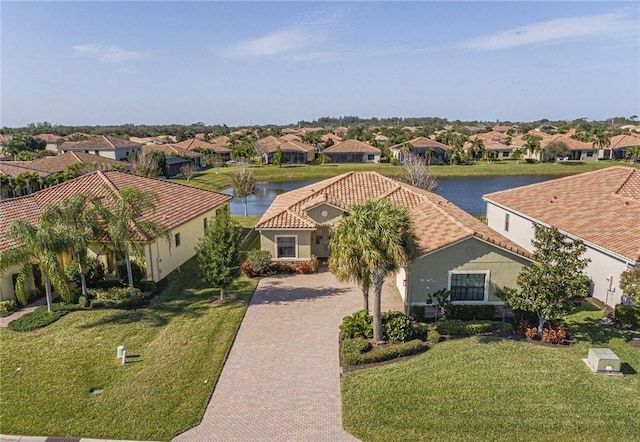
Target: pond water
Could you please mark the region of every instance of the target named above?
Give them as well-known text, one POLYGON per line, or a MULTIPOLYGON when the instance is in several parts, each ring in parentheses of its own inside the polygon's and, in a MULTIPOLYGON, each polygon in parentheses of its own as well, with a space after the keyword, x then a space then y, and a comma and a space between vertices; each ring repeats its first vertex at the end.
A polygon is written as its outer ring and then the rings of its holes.
MULTIPOLYGON (((540 182, 555 178, 558 176, 530 176, 503 176, 481 177, 454 177, 438 178, 438 184, 437 193, 473 215, 480 215, 485 213, 486 205, 482 199, 482 195, 497 191, 540 182)), ((248 215, 262 215, 275 198, 279 194, 317 182, 320 180, 304 180, 273 183, 263 182, 256 184, 256 194, 248 197, 248 215)), ((244 215, 243 201, 234 198, 230 204, 231 214, 244 215)), ((223 193, 235 196, 232 187, 222 190, 223 193)))

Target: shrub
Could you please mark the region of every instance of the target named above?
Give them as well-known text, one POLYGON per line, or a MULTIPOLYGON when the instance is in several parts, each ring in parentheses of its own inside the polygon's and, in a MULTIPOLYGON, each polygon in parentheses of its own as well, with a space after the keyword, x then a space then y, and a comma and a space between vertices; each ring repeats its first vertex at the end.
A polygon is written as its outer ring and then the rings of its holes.
POLYGON ((421 322, 417 322, 413 324, 413 330, 414 336, 425 336, 429 330, 429 325, 426 323, 421 322))
POLYGON ((538 331, 536 327, 531 327, 525 329, 524 333, 527 339, 533 340, 537 340, 538 338, 538 331))
POLYGON ((441 335, 436 329, 433 329, 428 331, 427 338, 428 342, 435 344, 441 341, 442 340, 442 336, 441 335))
POLYGON ((16 300, 14 299, 9 299, 11 300, 0 301, 0 317, 8 316, 9 315, 15 311, 17 307, 16 300))
MULTIPOLYGON (((105 270, 104 264, 96 258, 92 257, 88 257, 86 261, 85 276, 87 285, 90 286, 98 281, 104 280, 105 270)), ((80 267, 78 261, 74 259, 65 270, 66 275, 70 282, 74 282, 79 285, 81 284, 80 273, 80 267)))
POLYGON ((355 351, 359 348, 363 348, 365 344, 349 344, 345 346, 346 341, 343 341, 343 345, 341 351, 341 358, 344 365, 356 365, 379 362, 394 359, 400 357, 418 353, 424 349, 424 345, 421 340, 417 339, 411 341, 380 348, 376 348, 370 351, 362 352, 355 351))
POLYGON ((413 334, 412 318, 401 312, 397 311, 382 312, 381 319, 383 332, 383 336, 388 340, 394 342, 406 342, 413 334))
POLYGON ((435 329, 441 334, 444 335, 463 335, 464 327, 462 321, 458 320, 441 320, 436 323, 435 329))
POLYGON ((8 326, 11 330, 21 332, 34 330, 43 327, 52 323, 59 319, 61 317, 69 312, 66 310, 55 310, 49 313, 46 306, 40 306, 30 313, 28 313, 15 320, 10 322, 8 326))
POLYGON ((446 319, 458 319, 466 321, 471 320, 494 320, 496 309, 494 305, 457 305, 449 304, 444 307, 446 319))
POLYGON ((135 307, 143 303, 147 299, 153 296, 153 294, 143 292, 137 288, 134 289, 134 296, 130 296, 129 287, 115 287, 108 289, 97 289, 89 291, 95 299, 91 303, 92 308, 106 307, 107 308, 130 308, 135 307))
POLYGON ((425 318, 425 306, 411 306, 411 315, 418 320, 421 320, 425 318))
POLYGON ((271 265, 272 261, 272 256, 269 251, 257 250, 252 250, 248 253, 246 262, 255 274, 261 275, 267 273, 271 265))
POLYGON ((250 278, 256 276, 256 272, 255 271, 250 264, 246 261, 245 262, 241 264, 240 268, 244 276, 250 278))
POLYGON ((308 274, 312 273, 311 268, 311 267, 308 263, 304 262, 297 264, 294 266, 296 273, 301 274, 308 274))
POLYGON ((344 340, 361 337, 362 338, 373 338, 373 332, 372 319, 366 310, 361 310, 354 313, 350 316, 344 316, 342 323, 339 327, 340 331, 340 339, 344 340))
POLYGON ((627 305, 618 304, 615 308, 615 318, 618 323, 638 327, 640 326, 640 307, 636 307, 627 305))
MULTIPOLYGON (((133 282, 134 286, 142 280, 146 278, 146 270, 139 264, 135 261, 132 260, 131 262, 133 282)), ((122 283, 127 285, 129 284, 126 264, 125 260, 118 263, 118 274, 119 278, 122 283)))
POLYGON ((309 262, 309 266, 311 267, 311 272, 314 273, 318 273, 319 267, 319 261, 313 254, 309 262))
POLYGON ((436 329, 440 334, 447 335, 452 335, 467 336, 493 332, 505 332, 509 333, 513 332, 513 328, 511 324, 499 321, 495 321, 477 320, 465 322, 458 320, 441 320, 436 323, 436 329))
POLYGON ((155 281, 151 280, 142 280, 144 281, 139 281, 137 285, 135 286, 138 288, 143 292, 147 293, 151 295, 155 295, 157 292, 157 284, 155 281))
POLYGON ((106 280, 97 281, 92 284, 91 288, 98 289, 107 289, 115 287, 123 287, 128 286, 128 282, 123 284, 120 280, 116 279, 104 279, 106 280))
POLYGON ((542 342, 546 343, 555 344, 559 344, 563 343, 566 337, 566 331, 560 326, 553 328, 544 328, 542 334, 542 342))
POLYGON ((277 263, 272 263, 270 267, 270 271, 281 274, 296 273, 296 268, 294 264, 285 262, 275 262, 277 263))

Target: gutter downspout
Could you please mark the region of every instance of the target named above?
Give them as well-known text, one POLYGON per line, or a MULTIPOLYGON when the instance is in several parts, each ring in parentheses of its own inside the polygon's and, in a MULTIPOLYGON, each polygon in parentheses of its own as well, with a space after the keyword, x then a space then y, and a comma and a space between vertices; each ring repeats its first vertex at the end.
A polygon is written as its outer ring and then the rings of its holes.
POLYGON ((155 281, 154 270, 153 258, 152 253, 151 243, 148 244, 149 258, 151 274, 151 278, 154 282, 155 281))

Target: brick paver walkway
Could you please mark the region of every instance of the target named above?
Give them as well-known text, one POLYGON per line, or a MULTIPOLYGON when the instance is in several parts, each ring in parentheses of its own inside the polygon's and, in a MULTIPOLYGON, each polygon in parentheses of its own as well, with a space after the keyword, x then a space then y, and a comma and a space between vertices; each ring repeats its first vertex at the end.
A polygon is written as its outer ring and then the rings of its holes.
MULTIPOLYGON (((261 281, 248 309, 204 416, 200 425, 176 437, 174 441, 353 441, 358 440, 342 430, 338 347, 338 327, 343 317, 361 308, 362 302, 359 289, 353 285, 341 284, 327 270, 318 274, 268 278, 261 281)), ((401 309, 402 304, 396 290, 387 282, 382 303, 382 310, 401 309)))

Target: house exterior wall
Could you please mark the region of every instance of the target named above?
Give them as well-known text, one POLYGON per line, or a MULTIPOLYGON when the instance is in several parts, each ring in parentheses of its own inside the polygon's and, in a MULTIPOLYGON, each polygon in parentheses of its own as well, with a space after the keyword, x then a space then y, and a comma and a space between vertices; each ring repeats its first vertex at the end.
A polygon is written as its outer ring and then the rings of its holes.
MULTIPOLYGON (((3 271, 0 275, 0 301, 15 299, 15 289, 13 283, 13 275, 17 273, 21 270, 21 266, 10 266, 3 271)), ((34 284, 33 280, 29 280, 27 284, 30 289, 34 288, 34 284)))
POLYGON ((310 259, 312 254, 312 230, 260 230, 261 250, 269 251, 271 253, 274 260, 287 261, 305 261, 310 259), (277 253, 276 238, 282 236, 292 236, 296 238, 296 256, 291 258, 283 258, 279 259, 277 253))
MULTIPOLYGON (((585 271, 592 281, 590 292, 592 296, 612 307, 620 303, 629 302, 622 295, 622 291, 619 286, 620 274, 633 264, 626 261, 592 245, 585 243, 586 248, 585 257, 591 260, 585 271)), ((487 225, 518 244, 529 251, 534 251, 531 242, 534 238, 534 222, 520 214, 513 212, 487 201, 487 225), (505 230, 505 217, 509 213, 509 231, 505 230)), ((569 235, 572 239, 576 237, 569 235)))
POLYGON ((486 291, 484 301, 455 301, 461 304, 504 304, 495 294, 498 289, 506 287, 516 287, 517 276, 523 267, 529 264, 529 260, 525 258, 475 238, 470 238, 418 258, 407 267, 406 274, 398 273, 396 283, 406 305, 426 305, 427 295, 449 287, 450 272, 487 272, 486 291), (403 282, 406 278, 406 287, 403 282))
POLYGON ((341 218, 344 212, 343 210, 327 204, 321 204, 306 211, 307 215, 317 224, 328 224, 332 225, 341 218), (326 212, 326 216, 323 216, 323 212, 327 211, 326 212))

